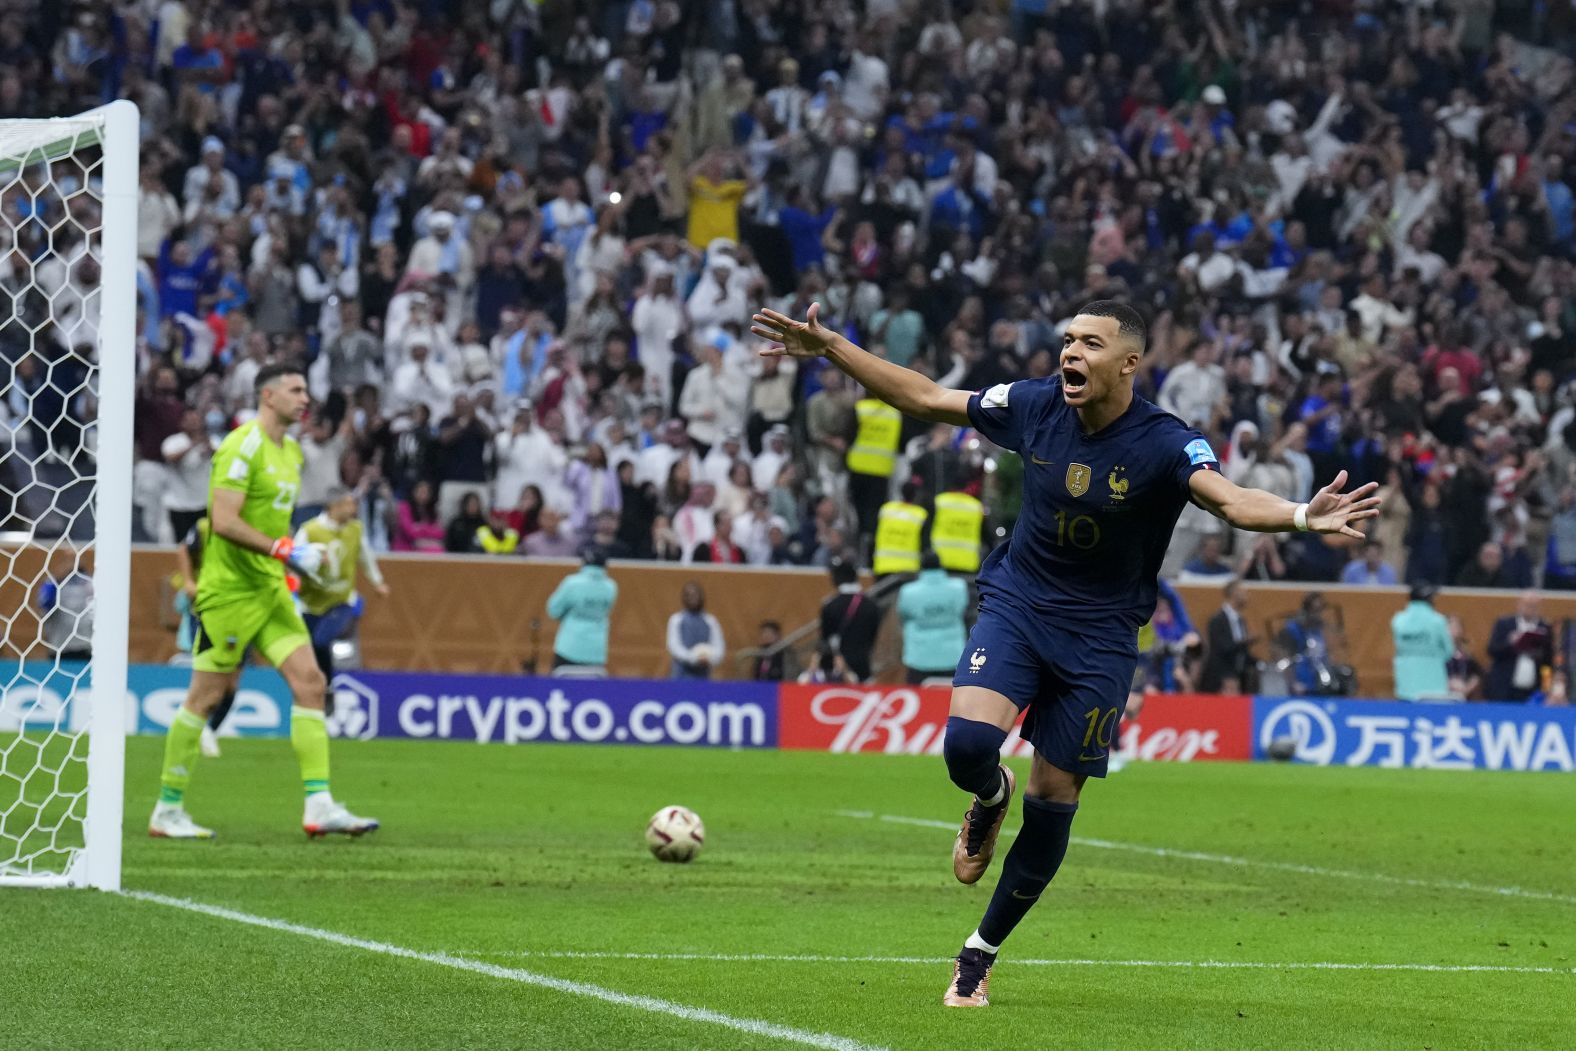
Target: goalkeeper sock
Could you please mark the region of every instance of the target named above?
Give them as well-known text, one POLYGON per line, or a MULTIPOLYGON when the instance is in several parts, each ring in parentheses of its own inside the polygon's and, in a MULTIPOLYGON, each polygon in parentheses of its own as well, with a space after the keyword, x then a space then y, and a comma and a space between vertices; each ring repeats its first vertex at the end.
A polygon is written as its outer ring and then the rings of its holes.
POLYGON ((208 727, 217 733, 236 701, 236 691, 232 689, 227 689, 219 703, 210 714, 207 721, 208 727))
POLYGON ((181 805, 199 753, 201 733, 206 721, 183 706, 177 713, 166 736, 165 754, 161 780, 160 804, 181 805))
POLYGON ((1000 946, 1049 884, 1062 862, 1068 846, 1071 825, 1077 809, 1077 803, 1060 803, 1025 795, 1022 827, 1005 860, 1001 876, 988 907, 976 933, 986 944, 1000 946))
POLYGON ((329 745, 324 712, 293 705, 291 712, 291 742, 299 764, 305 794, 309 797, 329 791, 329 745))

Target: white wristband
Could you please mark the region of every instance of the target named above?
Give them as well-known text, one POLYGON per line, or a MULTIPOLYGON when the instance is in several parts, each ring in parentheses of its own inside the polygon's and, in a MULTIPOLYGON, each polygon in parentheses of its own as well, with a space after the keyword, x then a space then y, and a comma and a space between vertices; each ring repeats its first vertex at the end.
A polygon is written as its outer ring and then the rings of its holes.
POLYGON ((1309 531, 1308 515, 1309 503, 1301 503, 1295 508, 1293 516, 1293 523, 1297 532, 1305 532, 1309 531))

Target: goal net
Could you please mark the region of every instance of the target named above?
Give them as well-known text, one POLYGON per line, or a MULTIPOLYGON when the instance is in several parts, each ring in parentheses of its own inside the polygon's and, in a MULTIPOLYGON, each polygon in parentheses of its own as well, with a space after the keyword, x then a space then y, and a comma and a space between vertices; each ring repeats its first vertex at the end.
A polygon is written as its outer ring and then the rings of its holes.
POLYGON ((119 887, 130 555, 131 449, 135 367, 138 114, 132 102, 118 102, 74 117, 40 120, 0 120, 0 885, 119 887))

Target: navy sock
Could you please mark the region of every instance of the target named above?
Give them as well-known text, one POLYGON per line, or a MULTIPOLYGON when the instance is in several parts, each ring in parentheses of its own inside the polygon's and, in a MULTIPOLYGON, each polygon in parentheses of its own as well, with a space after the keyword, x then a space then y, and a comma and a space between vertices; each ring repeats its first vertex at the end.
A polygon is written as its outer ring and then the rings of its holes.
POLYGON ((208 720, 208 726, 217 732, 236 701, 236 690, 227 690, 220 701, 210 713, 208 720))
POLYGON ((1077 804, 1058 803, 1025 795, 1022 828, 1006 857, 1001 876, 979 927, 979 936, 987 943, 999 946, 1034 904, 1056 873, 1065 855, 1077 804))
POLYGON ((953 716, 947 720, 943 750, 950 778, 957 787, 986 800, 1001 790, 1000 750, 1007 737, 1007 732, 992 724, 953 716))

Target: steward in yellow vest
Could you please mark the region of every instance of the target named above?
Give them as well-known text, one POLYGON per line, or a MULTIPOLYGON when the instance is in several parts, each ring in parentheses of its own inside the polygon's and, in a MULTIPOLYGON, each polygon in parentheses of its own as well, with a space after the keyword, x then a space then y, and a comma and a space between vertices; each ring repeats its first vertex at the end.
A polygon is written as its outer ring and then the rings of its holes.
POLYGON ((324 561, 316 577, 302 576, 297 596, 320 668, 331 681, 333 676, 333 643, 349 635, 362 614, 363 602, 355 588, 359 566, 380 596, 386 596, 388 591, 374 555, 364 541, 363 523, 357 518, 358 502, 354 494, 342 487, 330 491, 324 512, 302 524, 295 536, 296 544, 315 543, 323 546, 324 561))
POLYGON ((902 425, 902 416, 896 409, 877 399, 865 398, 856 402, 857 430, 855 439, 846 456, 847 467, 851 473, 889 479, 894 471, 902 425))
POLYGON ((886 501, 879 509, 875 533, 872 569, 877 577, 897 573, 916 573, 920 570, 924 527, 929 514, 925 508, 913 502, 917 492, 917 487, 911 481, 903 486, 903 499, 886 501))
POLYGON ((936 497, 931 539, 931 544, 945 569, 956 572, 976 573, 981 565, 981 538, 984 516, 983 504, 974 497, 962 492, 943 492, 936 497))

